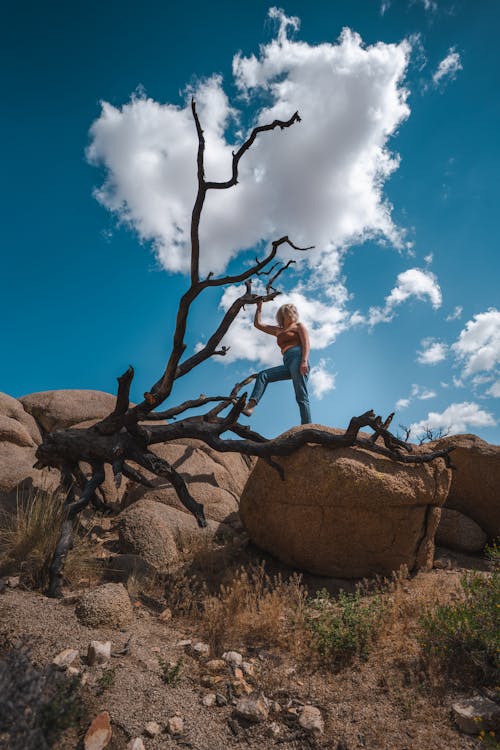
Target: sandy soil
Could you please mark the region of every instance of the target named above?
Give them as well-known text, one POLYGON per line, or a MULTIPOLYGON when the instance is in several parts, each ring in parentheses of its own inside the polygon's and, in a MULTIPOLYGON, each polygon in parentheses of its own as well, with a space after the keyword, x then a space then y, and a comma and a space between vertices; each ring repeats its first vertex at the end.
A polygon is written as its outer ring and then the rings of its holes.
POLYGON ((293 699, 319 707, 325 720, 325 733, 318 738, 311 737, 300 728, 295 717, 284 709, 264 724, 246 725, 232 721, 233 705, 206 707, 201 704, 202 696, 211 691, 201 685, 202 665, 187 654, 179 642, 187 638, 198 639, 195 627, 189 629, 174 622, 162 623, 156 612, 143 605, 134 607, 134 620, 127 630, 90 629, 81 625, 75 615, 75 597, 57 601, 20 589, 8 589, 0 598, 0 636, 12 641, 25 636, 32 645, 33 660, 38 664, 47 663, 64 648, 78 648, 87 682, 83 689, 87 712, 80 729, 69 731, 59 743, 58 750, 73 750, 78 747, 90 719, 102 710, 109 710, 113 728, 110 750, 125 750, 129 738, 142 736, 147 750, 185 747, 194 750, 224 750, 228 747, 258 749, 298 750, 304 748, 406 750, 463 750, 480 747, 476 739, 462 734, 455 727, 450 714, 451 702, 464 695, 431 683, 422 669, 414 631, 415 621, 424 604, 435 600, 449 601, 458 589, 461 575, 468 568, 485 566, 481 560, 441 552, 441 559, 450 560, 452 567, 419 574, 405 582, 395 595, 393 618, 367 661, 350 667, 335 675, 322 671, 314 671, 285 652, 263 648, 250 652, 237 643, 227 643, 225 647, 240 650, 247 659, 255 658, 260 670, 255 682, 269 698, 277 700, 283 706, 293 699), (84 659, 90 640, 112 640, 114 650, 119 650, 131 636, 129 654, 112 658, 115 684, 96 696, 96 685, 103 668, 87 666, 84 659), (176 739, 164 732, 153 740, 143 735, 147 721, 156 721, 162 726, 176 713, 184 718, 185 733, 176 739), (183 658, 180 681, 174 686, 162 683, 159 657, 167 662, 183 658), (280 724, 280 735, 276 738, 267 736, 271 719, 280 724))

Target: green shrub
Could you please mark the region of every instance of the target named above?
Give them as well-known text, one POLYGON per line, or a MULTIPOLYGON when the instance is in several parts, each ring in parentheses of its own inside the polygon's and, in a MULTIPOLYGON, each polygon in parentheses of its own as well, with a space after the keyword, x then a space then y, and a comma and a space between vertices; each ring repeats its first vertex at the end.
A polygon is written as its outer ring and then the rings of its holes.
POLYGON ((176 663, 167 663, 158 655, 158 660, 161 671, 161 679, 165 684, 173 686, 177 685, 180 680, 183 661, 181 656, 176 663))
POLYGON ((420 619, 421 628, 420 641, 425 653, 433 657, 440 667, 459 678, 461 682, 485 684, 497 684, 500 676, 500 551, 495 545, 487 549, 487 554, 490 560, 491 573, 468 572, 461 580, 462 596, 460 600, 449 604, 438 606, 425 612, 420 619))
POLYGON ((311 636, 310 647, 320 658, 323 663, 334 669, 342 668, 357 657, 366 659, 389 610, 389 604, 381 593, 366 594, 359 586, 353 594, 341 591, 337 599, 333 599, 326 590, 319 591, 315 598, 308 602, 305 619, 311 636))

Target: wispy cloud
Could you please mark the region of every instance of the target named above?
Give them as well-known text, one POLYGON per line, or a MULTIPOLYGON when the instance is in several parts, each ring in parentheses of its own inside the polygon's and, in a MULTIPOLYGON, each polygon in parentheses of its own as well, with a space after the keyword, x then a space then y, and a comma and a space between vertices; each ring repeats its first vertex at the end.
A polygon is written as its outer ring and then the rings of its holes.
POLYGON ((456 306, 453 312, 448 315, 445 319, 448 322, 458 319, 461 317, 463 311, 463 307, 461 306, 456 306))
POLYGON ((459 71, 463 69, 459 53, 456 52, 454 47, 451 47, 446 57, 442 60, 440 62, 434 74, 432 79, 435 86, 439 85, 445 81, 454 79, 459 71))

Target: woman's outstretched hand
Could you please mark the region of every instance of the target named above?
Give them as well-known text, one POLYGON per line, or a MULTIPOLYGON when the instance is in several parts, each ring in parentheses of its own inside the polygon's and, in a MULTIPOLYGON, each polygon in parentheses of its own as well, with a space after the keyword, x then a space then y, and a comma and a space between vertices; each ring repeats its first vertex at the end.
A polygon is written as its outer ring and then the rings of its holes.
POLYGON ((305 363, 301 363, 300 366, 300 374, 304 376, 308 375, 309 367, 307 363, 307 362, 305 363))

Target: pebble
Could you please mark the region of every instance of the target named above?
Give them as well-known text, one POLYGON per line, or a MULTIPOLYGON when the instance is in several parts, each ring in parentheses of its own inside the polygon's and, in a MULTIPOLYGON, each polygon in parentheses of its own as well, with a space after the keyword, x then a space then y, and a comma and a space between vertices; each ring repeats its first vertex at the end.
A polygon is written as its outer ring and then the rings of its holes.
POLYGON ((254 693, 250 695, 242 697, 236 702, 235 710, 236 714, 250 721, 257 722, 261 722, 267 719, 269 712, 269 704, 266 698, 262 692, 258 693, 254 693))
POLYGON ((208 693, 202 697, 202 704, 207 707, 211 707, 215 705, 217 700, 217 697, 215 693, 208 693))
POLYGON ((75 660, 79 656, 79 652, 77 649, 67 648, 55 656, 52 662, 55 666, 62 670, 67 669, 75 660))
POLYGON ((103 750, 110 742, 112 735, 112 731, 110 723, 110 717, 108 711, 103 711, 93 720, 86 733, 84 740, 84 750, 103 750))
POLYGON ((144 733, 151 738, 153 738, 159 735, 161 731, 160 725, 155 721, 151 721, 146 723, 144 729, 144 733))
POLYGON ((184 722, 182 717, 176 715, 168 719, 167 724, 167 731, 172 735, 180 735, 184 730, 184 722))
POLYGON ((186 646, 186 651, 192 656, 196 658, 207 658, 210 654, 210 649, 209 645, 200 641, 186 646))
POLYGON ((172 612, 170 608, 165 608, 160 614, 158 618, 160 622, 167 622, 171 620, 172 618, 172 612))
POLYGON ((132 739, 127 745, 127 750, 145 750, 145 747, 143 741, 139 736, 138 738, 132 739))
POLYGON ((324 721, 320 711, 318 708, 311 705, 304 705, 304 706, 299 716, 299 723, 302 728, 311 733, 318 736, 324 733, 324 721))
POLYGON ((228 701, 226 697, 220 693, 216 693, 216 700, 217 706, 222 707, 227 705, 228 701))
POLYGON ((278 722, 274 721, 272 722, 271 722, 266 732, 269 737, 276 738, 281 734, 281 728, 278 722))
POLYGON ((227 663, 222 659, 214 659, 207 662, 205 666, 208 671, 213 672, 217 672, 226 671, 227 667, 227 663))
POLYGON ((89 665, 102 664, 108 662, 111 658, 111 654, 112 642, 110 641, 102 642, 95 640, 90 642, 87 652, 87 660, 89 665))
POLYGON ((240 667, 243 661, 243 657, 239 652, 233 651, 229 651, 222 654, 222 659, 229 664, 236 667, 240 667))

